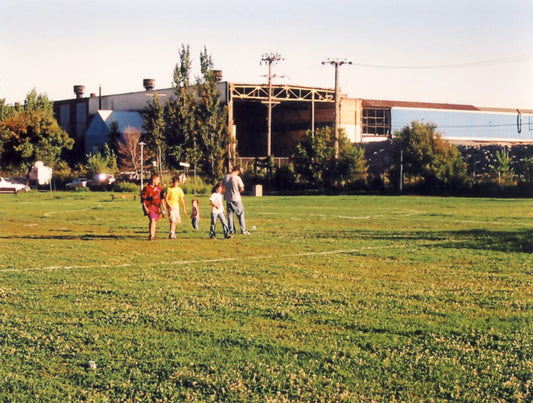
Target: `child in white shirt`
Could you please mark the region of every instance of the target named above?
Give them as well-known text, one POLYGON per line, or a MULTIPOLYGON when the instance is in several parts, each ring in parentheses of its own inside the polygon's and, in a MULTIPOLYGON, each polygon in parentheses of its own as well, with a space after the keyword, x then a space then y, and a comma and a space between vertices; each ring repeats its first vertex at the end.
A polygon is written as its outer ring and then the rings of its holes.
POLYGON ((223 186, 221 183, 217 183, 213 188, 212 193, 209 200, 212 207, 211 212, 210 239, 216 239, 216 223, 217 217, 221 222, 225 238, 231 238, 233 237, 229 234, 229 230, 224 213, 223 198, 222 191, 223 193, 223 186))

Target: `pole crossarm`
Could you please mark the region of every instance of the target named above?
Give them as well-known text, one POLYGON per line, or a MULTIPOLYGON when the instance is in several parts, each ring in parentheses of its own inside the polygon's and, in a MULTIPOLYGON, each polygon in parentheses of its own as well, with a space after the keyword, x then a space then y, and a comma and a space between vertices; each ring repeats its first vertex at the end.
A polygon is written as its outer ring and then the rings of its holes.
MULTIPOLYGON (((271 101, 277 103, 284 101, 300 101, 331 102, 335 102, 335 91, 331 89, 322 89, 283 85, 272 85, 271 101)), ((230 83, 230 94, 231 98, 235 99, 256 100, 264 102, 268 102, 269 96, 269 89, 268 85, 238 84, 230 83)))

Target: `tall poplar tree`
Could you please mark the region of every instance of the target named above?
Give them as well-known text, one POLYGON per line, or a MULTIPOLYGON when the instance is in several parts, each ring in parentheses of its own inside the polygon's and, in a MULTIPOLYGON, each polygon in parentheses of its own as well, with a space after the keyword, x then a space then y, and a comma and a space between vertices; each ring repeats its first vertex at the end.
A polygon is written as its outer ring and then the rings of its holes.
POLYGON ((227 123, 227 107, 221 108, 220 101, 220 94, 217 88, 217 80, 213 68, 213 62, 205 47, 200 56, 201 72, 202 76, 197 81, 198 106, 196 110, 197 136, 197 143, 201 153, 200 165, 203 171, 211 180, 215 181, 223 176, 228 157, 227 152, 230 142, 230 134, 227 123))
POLYGON ((196 165, 196 161, 195 116, 196 102, 194 96, 194 90, 191 85, 190 80, 191 63, 189 46, 182 45, 180 52, 180 61, 175 67, 173 77, 173 90, 175 95, 174 99, 167 101, 165 111, 166 120, 165 131, 165 136, 168 148, 167 150, 168 162, 171 167, 177 168, 180 161, 189 161, 196 165))
POLYGON ((147 150, 150 155, 156 155, 158 168, 166 164, 166 158, 168 146, 165 136, 166 132, 165 131, 166 126, 165 119, 165 108, 161 103, 157 94, 158 93, 154 93, 153 99, 142 112, 144 123, 143 127, 145 132, 141 139, 147 146, 147 150))

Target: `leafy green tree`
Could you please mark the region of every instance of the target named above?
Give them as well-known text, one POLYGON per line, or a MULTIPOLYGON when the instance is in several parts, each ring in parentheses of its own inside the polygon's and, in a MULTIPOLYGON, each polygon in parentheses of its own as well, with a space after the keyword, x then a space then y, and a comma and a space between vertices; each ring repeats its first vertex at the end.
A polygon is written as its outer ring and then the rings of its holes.
POLYGON ((364 150, 362 147, 351 145, 345 136, 341 142, 340 140, 340 153, 336 168, 337 186, 342 187, 358 182, 364 182, 367 177, 367 163, 365 156, 364 150))
POLYGON ((327 175, 326 171, 330 168, 331 162, 335 155, 334 143, 332 143, 332 133, 330 128, 320 129, 315 132, 307 131, 303 138, 297 143, 295 153, 292 158, 298 181, 307 187, 318 188, 322 189, 327 175))
POLYGON ((339 159, 335 158, 335 139, 333 127, 319 129, 315 132, 308 131, 296 146, 296 151, 292 158, 295 172, 299 180, 304 186, 323 190, 344 187, 356 181, 364 179, 366 175, 366 164, 363 150, 353 146, 347 138, 344 130, 340 129, 339 144, 339 159))
POLYGON ((112 149, 108 144, 105 144, 103 148, 102 152, 92 153, 87 155, 87 162, 85 166, 87 176, 91 177, 99 173, 110 173, 114 174, 118 172, 117 161, 116 155, 112 149))
POLYGON ((221 108, 220 101, 220 95, 217 89, 217 81, 213 69, 213 62, 205 47, 200 56, 201 69, 202 77, 197 80, 196 86, 198 97, 198 104, 196 110, 196 128, 195 132, 197 137, 198 155, 197 153, 198 161, 204 173, 213 181, 223 176, 227 162, 227 150, 230 144, 230 133, 227 124, 227 108, 221 108))
POLYGON ((165 135, 166 124, 165 121, 165 110, 164 105, 162 105, 156 92, 152 100, 143 111, 144 127, 145 133, 141 136, 141 140, 147 144, 147 150, 157 156, 158 162, 158 166, 166 165, 166 156, 168 151, 168 147, 165 135))
POLYGON ((34 89, 27 95, 24 105, 20 107, 7 106, 3 103, 0 109, 0 162, 2 166, 17 169, 29 170, 33 163, 38 160, 42 161, 47 165, 54 166, 59 162, 62 151, 72 149, 74 142, 60 126, 53 115, 53 103, 43 94, 38 95, 34 89))
POLYGON ((442 190, 450 186, 463 185, 466 181, 466 165, 463 161, 460 153, 456 147, 442 139, 441 135, 435 131, 436 127, 432 124, 413 121, 410 126, 405 126, 402 130, 395 133, 394 141, 397 153, 402 156, 403 164, 403 171, 412 183, 420 182, 435 189, 442 190))
POLYGON ((196 143, 195 130, 196 126, 195 117, 196 105, 194 89, 191 85, 190 80, 191 62, 189 46, 182 45, 180 52, 180 60, 174 69, 173 80, 173 90, 175 95, 175 99, 167 101, 165 111, 165 136, 167 143, 168 149, 167 153, 169 165, 175 168, 179 166, 179 161, 189 161, 196 164, 196 143))

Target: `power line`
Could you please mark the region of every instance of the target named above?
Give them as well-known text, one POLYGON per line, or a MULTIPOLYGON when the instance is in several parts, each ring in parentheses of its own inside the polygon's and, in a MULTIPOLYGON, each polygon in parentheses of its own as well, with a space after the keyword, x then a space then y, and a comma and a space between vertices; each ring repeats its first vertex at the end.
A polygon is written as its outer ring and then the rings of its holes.
POLYGON ((533 53, 526 54, 504 58, 502 58, 480 61, 465 63, 448 64, 426 65, 383 65, 373 64, 357 63, 353 63, 354 66, 361 67, 385 69, 439 69, 458 68, 469 67, 510 63, 529 59, 533 57, 533 53))
MULTIPOLYGON (((511 127, 515 127, 517 126, 516 122, 511 124, 493 124, 471 125, 436 125, 437 130, 438 129, 443 129, 448 128, 448 129, 452 128, 457 129, 478 128, 494 128, 511 127)), ((392 123, 391 128, 399 128, 404 127, 401 125, 397 125, 393 124, 392 123)), ((428 122, 431 123, 435 123, 433 122, 428 122)))

